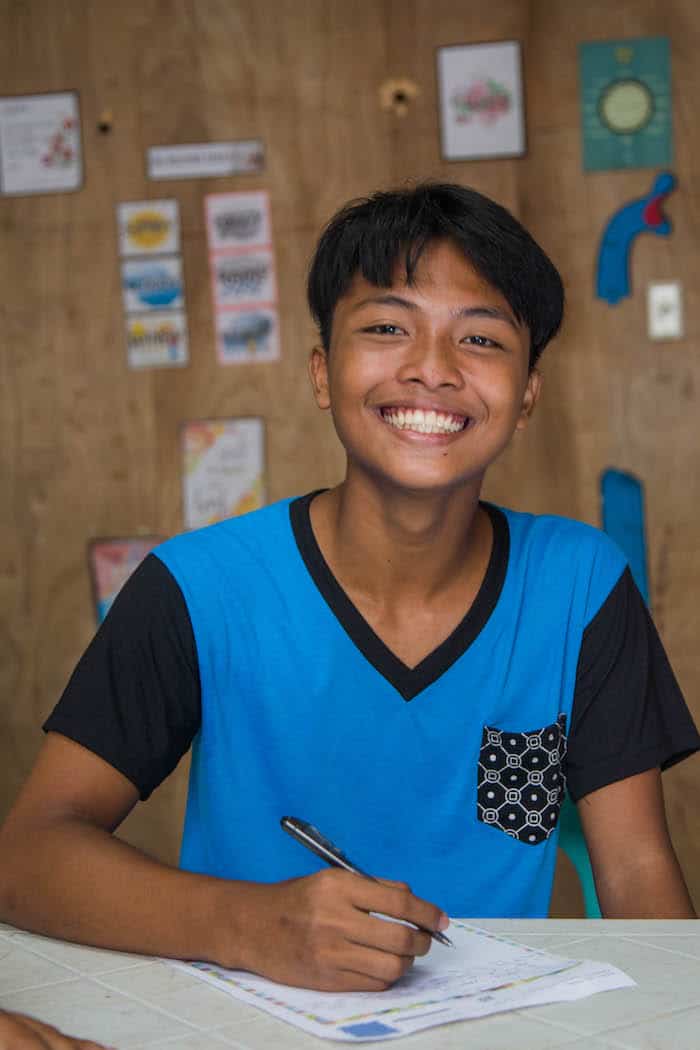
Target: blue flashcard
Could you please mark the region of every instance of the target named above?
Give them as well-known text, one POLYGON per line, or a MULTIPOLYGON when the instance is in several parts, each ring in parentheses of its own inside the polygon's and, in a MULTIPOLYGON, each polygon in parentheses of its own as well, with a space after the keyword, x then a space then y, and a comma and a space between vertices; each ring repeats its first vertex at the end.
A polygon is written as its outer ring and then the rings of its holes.
POLYGON ((669 166, 672 162, 670 43, 667 37, 651 37, 614 41, 589 42, 579 45, 579 58, 584 171, 669 166))
POLYGON ((647 569, 647 556, 643 488, 641 482, 633 474, 608 468, 601 476, 601 505, 603 529, 618 545, 627 557, 633 577, 645 601, 649 606, 649 591, 647 569))
POLYGON ((668 236, 673 228, 663 212, 662 203, 676 186, 676 179, 669 171, 658 176, 648 194, 621 207, 610 219, 602 236, 597 264, 596 293, 598 297, 613 305, 630 295, 630 256, 632 244, 637 235, 643 232, 650 232, 659 236, 668 236))

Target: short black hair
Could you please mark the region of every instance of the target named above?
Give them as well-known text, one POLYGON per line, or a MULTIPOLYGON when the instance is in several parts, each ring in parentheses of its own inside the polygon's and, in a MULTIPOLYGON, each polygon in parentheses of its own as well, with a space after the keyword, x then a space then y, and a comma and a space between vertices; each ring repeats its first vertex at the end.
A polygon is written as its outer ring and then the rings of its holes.
POLYGON ((480 276, 502 293, 519 322, 527 326, 531 337, 530 368, 534 366, 546 345, 556 334, 562 322, 564 299, 563 284, 558 270, 525 228, 505 208, 471 188, 449 183, 423 182, 412 187, 381 192, 348 203, 334 215, 322 233, 309 270, 307 293, 311 314, 317 324, 324 349, 329 350, 334 309, 357 273, 377 287, 389 287, 393 282, 397 265, 403 265, 409 287, 414 282, 416 267, 425 248, 437 240, 448 239, 459 248, 480 276))

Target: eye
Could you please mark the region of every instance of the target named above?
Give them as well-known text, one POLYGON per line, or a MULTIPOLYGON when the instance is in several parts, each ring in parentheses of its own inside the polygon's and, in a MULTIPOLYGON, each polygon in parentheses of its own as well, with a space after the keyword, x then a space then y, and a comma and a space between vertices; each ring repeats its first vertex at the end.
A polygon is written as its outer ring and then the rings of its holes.
POLYGON ((368 334, 385 335, 393 336, 405 334, 404 329, 396 325, 388 323, 383 323, 381 324, 371 325, 362 329, 363 332, 368 334))
POLYGON ((475 346, 485 348, 493 348, 502 349, 502 345, 491 338, 480 335, 470 335, 465 337, 462 341, 475 346))

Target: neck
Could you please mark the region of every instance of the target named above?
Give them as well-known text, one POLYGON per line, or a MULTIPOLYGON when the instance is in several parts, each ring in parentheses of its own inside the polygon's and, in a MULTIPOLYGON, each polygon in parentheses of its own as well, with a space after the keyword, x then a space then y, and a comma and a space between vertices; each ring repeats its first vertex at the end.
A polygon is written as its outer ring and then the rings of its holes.
POLYGON ((480 570, 490 553, 491 531, 489 519, 479 508, 480 480, 469 487, 445 493, 397 492, 388 493, 367 482, 346 478, 345 482, 314 500, 311 507, 311 520, 318 543, 333 572, 345 586, 375 598, 392 595, 394 600, 412 595, 429 598, 480 570))

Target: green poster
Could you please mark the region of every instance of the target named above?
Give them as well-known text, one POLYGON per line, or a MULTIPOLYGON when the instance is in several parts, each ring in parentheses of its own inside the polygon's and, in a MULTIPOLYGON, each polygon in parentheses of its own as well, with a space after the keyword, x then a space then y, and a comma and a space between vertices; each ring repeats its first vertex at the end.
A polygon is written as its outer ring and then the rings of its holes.
POLYGON ((649 37, 619 41, 591 42, 579 45, 579 56, 584 170, 589 171, 628 168, 667 167, 672 163, 670 45, 667 37, 649 37))

